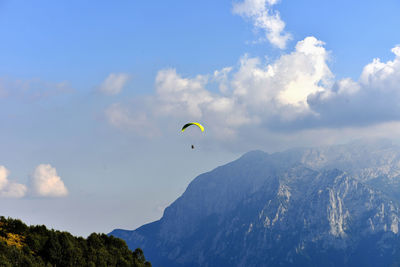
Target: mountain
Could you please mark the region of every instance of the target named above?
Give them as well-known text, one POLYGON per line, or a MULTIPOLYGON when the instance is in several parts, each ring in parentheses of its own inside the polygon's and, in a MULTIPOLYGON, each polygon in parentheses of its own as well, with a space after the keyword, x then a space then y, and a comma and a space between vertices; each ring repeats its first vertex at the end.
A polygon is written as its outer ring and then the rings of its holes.
POLYGON ((387 141, 359 141, 344 145, 315 148, 300 148, 272 154, 259 151, 249 152, 237 160, 196 177, 181 196, 165 210, 161 220, 143 226, 133 231, 117 229, 109 234, 125 240, 130 248, 143 247, 154 266, 348 266, 400 266, 400 236, 399 232, 400 210, 400 148, 387 141))
POLYGON ((129 250, 125 242, 121 239, 106 235, 93 233, 86 239, 79 237, 74 237, 70 233, 52 230, 48 230, 44 225, 30 226, 25 225, 22 221, 0 216, 0 266, 12 267, 13 266, 22 266, 26 267, 43 266, 49 267, 54 266, 116 266, 151 267, 151 263, 146 260, 142 250, 138 248, 134 251, 129 250))

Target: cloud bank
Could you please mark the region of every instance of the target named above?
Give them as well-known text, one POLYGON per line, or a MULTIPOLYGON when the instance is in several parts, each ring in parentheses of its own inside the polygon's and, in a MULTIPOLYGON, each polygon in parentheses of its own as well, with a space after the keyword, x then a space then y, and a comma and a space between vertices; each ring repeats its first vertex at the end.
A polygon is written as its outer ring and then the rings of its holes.
POLYGON ((273 10, 273 6, 277 4, 278 0, 245 0, 245 1, 233 4, 233 13, 242 16, 242 17, 251 19, 252 22, 255 28, 263 30, 265 33, 265 38, 273 45, 281 49, 285 48, 288 41, 292 38, 290 34, 284 32, 285 22, 281 20, 280 15, 278 11, 273 10))
POLYGON ((151 104, 140 110, 141 116, 130 116, 138 113, 122 103, 115 104, 106 111, 110 123, 122 129, 123 125, 139 129, 155 127, 159 121, 169 117, 183 121, 190 120, 198 120, 204 122, 215 138, 222 140, 233 140, 238 137, 246 135, 248 127, 267 132, 284 133, 325 128, 359 127, 392 122, 400 120, 400 45, 392 49, 395 58, 386 62, 376 59, 365 66, 358 80, 348 78, 336 80, 328 65, 331 53, 325 49, 323 42, 314 37, 307 37, 298 42, 293 51, 282 55, 273 62, 267 62, 255 57, 243 56, 237 66, 230 66, 206 75, 197 75, 193 77, 184 77, 172 68, 160 70, 155 79, 155 93, 151 98, 151 104))

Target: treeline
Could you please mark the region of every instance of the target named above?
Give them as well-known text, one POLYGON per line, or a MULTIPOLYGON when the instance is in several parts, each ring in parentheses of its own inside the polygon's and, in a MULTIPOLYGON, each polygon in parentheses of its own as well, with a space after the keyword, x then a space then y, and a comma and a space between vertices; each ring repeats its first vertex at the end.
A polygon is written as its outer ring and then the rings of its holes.
POLYGON ((146 261, 142 250, 139 248, 132 252, 123 240, 116 237, 93 233, 88 238, 74 237, 70 233, 46 229, 45 225, 32 226, 28 226, 19 220, 7 218, 0 216, 0 266, 44 266, 48 267, 53 266, 91 266, 95 267, 102 266, 106 267, 111 266, 121 266, 150 267, 151 263, 146 261))

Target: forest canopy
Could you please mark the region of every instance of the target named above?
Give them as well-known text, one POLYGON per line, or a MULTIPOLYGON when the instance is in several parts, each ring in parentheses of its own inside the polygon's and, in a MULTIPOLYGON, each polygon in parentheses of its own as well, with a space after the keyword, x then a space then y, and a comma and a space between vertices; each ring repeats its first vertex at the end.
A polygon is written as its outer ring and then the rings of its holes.
POLYGON ((103 234, 93 233, 86 238, 73 236, 70 233, 47 229, 45 225, 28 226, 18 219, 7 218, 0 216, 0 266, 87 266, 122 266, 145 267, 151 267, 151 263, 146 260, 142 251, 139 247, 134 251, 129 250, 127 244, 121 239, 103 234))

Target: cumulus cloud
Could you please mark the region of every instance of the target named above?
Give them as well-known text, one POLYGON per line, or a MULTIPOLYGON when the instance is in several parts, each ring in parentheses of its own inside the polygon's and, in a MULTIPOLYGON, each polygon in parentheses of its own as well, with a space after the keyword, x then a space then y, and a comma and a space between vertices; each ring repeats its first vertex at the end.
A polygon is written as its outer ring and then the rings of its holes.
POLYGON ((148 129, 151 121, 167 117, 174 117, 183 120, 198 120, 207 121, 207 126, 218 139, 236 138, 238 129, 251 125, 261 125, 265 127, 277 128, 282 124, 292 123, 300 117, 309 116, 314 114, 310 108, 307 100, 309 95, 320 92, 324 92, 333 82, 333 76, 327 64, 329 53, 323 48, 324 43, 314 37, 308 37, 298 42, 293 52, 283 55, 272 63, 263 62, 258 58, 252 58, 246 55, 241 59, 237 67, 226 67, 220 70, 216 70, 212 75, 198 75, 194 77, 184 77, 177 73, 175 69, 168 69, 160 70, 155 79, 156 94, 152 98, 151 104, 140 111, 133 112, 125 106, 119 103, 111 105, 105 113, 109 123, 119 128, 135 129, 140 134, 140 129, 148 129), (209 85, 217 82, 219 91, 208 90, 209 85))
POLYGON ((329 53, 324 47, 324 43, 314 37, 308 37, 298 42, 293 52, 283 55, 272 63, 266 63, 257 58, 243 57, 240 61, 239 67, 234 71, 229 70, 230 78, 224 74, 223 89, 218 92, 212 92, 206 88, 210 83, 210 76, 202 75, 191 78, 183 78, 172 69, 161 70, 156 77, 157 107, 161 115, 185 116, 210 122, 211 127, 221 128, 233 133, 238 129, 249 124, 263 127, 273 131, 289 131, 325 127, 337 127, 362 126, 400 120, 400 45, 393 48, 394 59, 382 63, 380 59, 375 59, 364 67, 361 75, 358 81, 347 78, 336 81, 328 65, 329 59, 329 53))
POLYGON ((327 64, 330 55, 325 49, 322 42, 313 37, 307 37, 296 45, 295 50, 291 53, 283 55, 273 63, 268 64, 257 58, 251 58, 245 55, 240 61, 239 66, 236 71, 232 73, 232 67, 225 68, 219 71, 215 71, 213 76, 199 75, 193 78, 184 78, 173 69, 160 70, 156 78, 156 94, 157 103, 156 108, 158 116, 173 116, 194 119, 202 119, 207 121, 210 127, 215 129, 223 138, 227 135, 234 135, 238 128, 249 125, 262 124, 275 124, 272 128, 279 124, 291 122, 302 116, 313 114, 308 104, 307 99, 310 94, 324 91, 332 84, 333 76, 327 64), (220 92, 212 92, 206 88, 213 81, 219 83, 220 92))
POLYGON ((160 70, 155 79, 155 95, 149 96, 151 104, 132 111, 127 104, 120 103, 110 106, 106 113, 109 122, 116 127, 142 129, 170 119, 183 122, 193 120, 198 120, 206 124, 209 135, 221 142, 229 143, 234 140, 235 144, 250 142, 258 144, 265 142, 284 140, 288 135, 286 142, 294 136, 311 136, 315 139, 319 136, 317 132, 324 132, 326 136, 338 136, 329 131, 338 129, 359 135, 363 132, 355 129, 381 129, 376 125, 389 125, 393 129, 399 126, 400 116, 400 45, 392 49, 394 59, 383 63, 380 59, 374 59, 364 67, 359 79, 355 80, 348 78, 337 80, 329 68, 330 52, 325 49, 323 42, 314 37, 307 37, 297 43, 293 51, 282 55, 272 62, 255 57, 244 55, 236 66, 229 66, 215 71, 210 74, 185 77, 172 68, 160 70))
POLYGON ((319 121, 321 125, 333 127, 335 126, 358 125, 363 125, 400 120, 400 46, 396 46, 392 50, 395 59, 384 62, 377 58, 365 66, 358 81, 354 81, 348 78, 336 81, 334 85, 328 90, 309 95, 308 102, 311 108, 319 114, 319 121))
POLYGON ((285 48, 287 43, 291 38, 290 34, 284 32, 285 22, 281 20, 279 12, 272 9, 274 5, 279 1, 276 0, 244 0, 243 2, 235 3, 233 7, 233 13, 240 15, 243 17, 251 19, 255 27, 264 31, 266 39, 268 39, 270 43, 277 47, 281 49, 285 48))
POLYGON ((156 79, 156 116, 174 116, 185 120, 194 119, 199 119, 208 118, 208 126, 212 129, 219 129, 214 133, 225 137, 234 134, 233 128, 251 123, 252 119, 248 116, 244 106, 236 101, 236 99, 230 95, 226 96, 217 93, 213 93, 206 89, 206 85, 211 81, 208 76, 199 75, 193 78, 185 78, 176 73, 176 69, 166 69, 158 72, 156 79))
POLYGON ((228 93, 229 87, 229 81, 228 76, 231 71, 232 71, 232 67, 226 67, 221 70, 218 70, 214 71, 214 80, 220 85, 218 86, 220 91, 222 94, 228 93))
POLYGON ((324 43, 318 40, 314 37, 308 37, 297 43, 295 49, 292 53, 284 55, 271 64, 264 64, 257 58, 243 58, 238 71, 234 76, 232 83, 233 90, 233 94, 252 106, 260 107, 269 104, 284 106, 290 105, 302 109, 308 108, 307 100, 307 96, 311 93, 325 90, 324 86, 330 83, 333 76, 327 65, 328 53, 323 46, 324 43))
POLYGON ((107 95, 116 95, 120 93, 126 84, 129 80, 129 75, 124 73, 111 73, 103 82, 99 87, 99 91, 107 95))
POLYGON ((55 168, 48 164, 41 164, 36 167, 33 173, 31 179, 32 189, 32 193, 37 196, 50 197, 62 197, 67 195, 68 191, 60 177, 58 175, 55 168))
POLYGON ((24 197, 27 191, 27 187, 25 185, 12 182, 8 180, 9 171, 3 166, 0 166, 0 197, 4 197, 19 198, 24 197))

